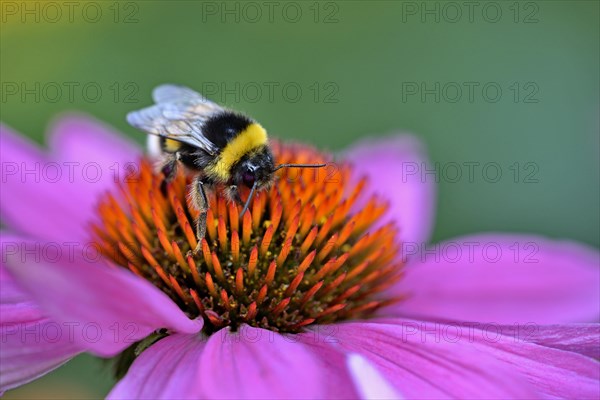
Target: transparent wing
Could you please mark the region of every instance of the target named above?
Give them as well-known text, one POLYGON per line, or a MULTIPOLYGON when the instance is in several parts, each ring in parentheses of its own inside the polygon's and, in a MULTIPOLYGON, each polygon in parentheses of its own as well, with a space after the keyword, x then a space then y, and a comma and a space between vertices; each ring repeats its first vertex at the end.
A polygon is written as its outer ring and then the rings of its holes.
POLYGON ((194 101, 199 100, 203 100, 207 102, 211 102, 197 92, 187 87, 179 85, 171 84, 163 84, 153 89, 152 96, 153 100, 157 103, 166 103, 178 101, 190 100, 194 101))
POLYGON ((153 91, 152 97, 157 104, 163 104, 165 116, 171 119, 184 119, 205 118, 206 116, 224 110, 221 106, 207 99, 197 92, 187 87, 169 84, 156 87, 153 91))
POLYGON ((159 86, 153 90, 153 99, 158 104, 127 114, 127 120, 129 124, 148 133, 161 136, 188 144, 202 149, 213 155, 217 153, 218 148, 202 134, 202 125, 210 117, 224 109, 215 103, 208 100, 195 91, 185 87, 167 84, 159 86))

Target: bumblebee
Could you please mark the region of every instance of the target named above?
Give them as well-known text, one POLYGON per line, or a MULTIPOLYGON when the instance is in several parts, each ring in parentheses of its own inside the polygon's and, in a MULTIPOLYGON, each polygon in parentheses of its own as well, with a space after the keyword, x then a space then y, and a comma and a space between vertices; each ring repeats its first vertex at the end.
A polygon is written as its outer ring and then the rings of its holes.
POLYGON ((251 118, 220 106, 187 87, 168 84, 156 87, 152 94, 155 105, 136 111, 130 112, 127 116, 128 123, 150 135, 148 139, 149 151, 161 157, 156 169, 164 174, 163 189, 176 175, 177 169, 182 165, 194 174, 189 193, 193 204, 200 211, 196 223, 196 234, 198 238, 198 246, 195 251, 200 250, 200 243, 206 232, 206 218, 209 205, 205 190, 212 190, 218 185, 224 185, 227 199, 244 205, 240 217, 244 215, 256 191, 268 188, 273 184, 276 170, 287 167, 312 168, 323 167, 327 164, 284 164, 276 165, 272 151, 269 146, 267 132, 263 127, 251 118), (239 191, 242 185, 251 189, 247 199, 243 204, 239 191))

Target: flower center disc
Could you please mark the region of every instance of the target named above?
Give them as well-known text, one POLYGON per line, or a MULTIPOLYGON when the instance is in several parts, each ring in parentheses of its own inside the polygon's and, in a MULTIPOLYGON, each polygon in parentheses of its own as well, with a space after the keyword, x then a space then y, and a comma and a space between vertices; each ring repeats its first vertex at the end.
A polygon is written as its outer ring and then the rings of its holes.
MULTIPOLYGON (((281 169, 272 188, 257 193, 244 217, 238 218, 242 207, 226 201, 219 188, 209 195, 210 208, 207 217, 207 233, 201 244, 202 251, 194 255, 191 250, 196 247, 195 222, 198 212, 189 201, 188 190, 190 179, 181 169, 164 194, 160 187, 164 177, 154 172, 148 160, 142 160, 139 170, 120 185, 120 195, 107 195, 99 205, 100 223, 94 226, 94 236, 104 256, 150 282, 164 292, 191 318, 202 317, 205 322, 204 332, 208 334, 226 326, 236 329, 242 323, 275 331, 294 333, 313 323, 323 324, 346 319, 366 317, 376 309, 394 300, 379 297, 381 292, 400 277, 400 268, 397 259, 396 227, 391 224, 369 230, 386 210, 386 204, 374 197, 362 200, 360 209, 356 204, 366 180, 355 182, 350 179, 351 169, 349 165, 330 164, 322 169, 281 169)), ((328 161, 327 156, 309 147, 274 143, 272 148, 279 163, 319 163, 328 161)))

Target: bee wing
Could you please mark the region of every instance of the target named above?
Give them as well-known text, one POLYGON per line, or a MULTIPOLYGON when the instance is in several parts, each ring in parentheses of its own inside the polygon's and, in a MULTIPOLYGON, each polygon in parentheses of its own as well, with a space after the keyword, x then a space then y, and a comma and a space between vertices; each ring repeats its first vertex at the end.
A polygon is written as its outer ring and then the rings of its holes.
POLYGON ((156 87, 153 92, 153 99, 158 104, 136 111, 131 112, 126 116, 129 124, 148 133, 161 136, 200 148, 212 155, 216 154, 218 150, 214 143, 204 136, 202 132, 202 125, 208 118, 224 109, 215 103, 208 100, 195 91, 185 87, 167 84, 156 87))
POLYGON ((186 100, 203 100, 207 102, 211 102, 199 94, 199 93, 187 87, 179 85, 171 84, 163 84, 153 89, 152 96, 153 100, 157 103, 167 103, 186 100))
POLYGON ((207 99, 197 92, 189 88, 182 86, 170 84, 157 86, 153 91, 152 97, 157 104, 164 104, 165 108, 164 112, 166 117, 170 119, 186 119, 205 118, 206 116, 224 110, 221 106, 207 99))

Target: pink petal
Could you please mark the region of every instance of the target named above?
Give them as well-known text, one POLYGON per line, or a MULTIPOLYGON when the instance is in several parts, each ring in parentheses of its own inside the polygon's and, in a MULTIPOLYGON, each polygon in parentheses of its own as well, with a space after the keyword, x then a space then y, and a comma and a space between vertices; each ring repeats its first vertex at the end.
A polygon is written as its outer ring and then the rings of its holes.
MULTIPOLYGON (((136 161, 141 154, 141 147, 128 139, 123 135, 104 123, 88 115, 82 114, 69 114, 62 116, 52 124, 48 140, 53 153, 60 158, 84 163, 90 160, 96 161, 108 166, 112 166, 116 162, 136 161)), ((140 134, 141 139, 146 137, 140 134)))
MULTIPOLYGON (((318 348, 332 347, 341 353, 362 355, 376 370, 377 375, 392 385, 396 392, 403 398, 533 398, 535 394, 522 377, 514 373, 502 363, 473 348, 469 342, 452 342, 435 339, 416 326, 409 332, 399 325, 377 323, 358 322, 336 324, 337 331, 331 336, 312 345, 318 348)), ((359 378, 355 383, 362 392, 365 388, 365 382, 359 378)))
MULTIPOLYGON (((535 324, 531 324, 524 328, 521 325, 521 330, 513 334, 519 334, 524 341, 538 344, 542 346, 578 353, 591 358, 600 359, 600 325, 596 324, 576 324, 558 325, 542 326, 535 324)), ((514 325, 510 327, 515 330, 517 329, 514 325)))
POLYGON ((138 163, 142 154, 141 147, 126 139, 124 135, 117 133, 114 129, 87 115, 70 114, 62 117, 53 124, 48 138, 52 155, 57 160, 73 162, 80 166, 77 170, 81 176, 77 183, 81 190, 85 195, 85 207, 92 207, 97 200, 98 195, 109 189, 114 189, 116 183, 132 177, 131 173, 139 171, 138 163))
MULTIPOLYGON (((492 357, 501 362, 512 371, 516 372, 526 379, 539 395, 545 398, 599 398, 600 363, 596 360, 578 353, 581 349, 578 344, 588 341, 590 346, 598 348, 600 344, 599 325, 594 323, 593 333, 589 326, 585 326, 578 332, 575 326, 546 328, 533 325, 518 325, 511 328, 488 324, 448 324, 399 319, 382 322, 386 328, 395 324, 396 337, 405 342, 444 342, 454 344, 458 347, 462 345, 470 346, 478 353, 492 357), (535 342, 549 344, 540 345, 535 342), (560 337, 561 342, 556 341, 560 337)), ((469 362, 478 363, 477 358, 470 360, 466 357, 469 362)))
MULTIPOLYGON (((0 394, 4 391, 23 385, 48 373, 64 364, 81 351, 74 343, 69 340, 68 327, 46 318, 41 318, 11 323, 1 323, 0 328, 0 336, 2 340, 0 360, 0 394)), ((6 311, 3 306, 2 311, 6 311)))
MULTIPOLYGON (((134 362, 125 376, 113 389, 109 395, 108 399, 177 399, 200 398, 202 379, 199 373, 201 357, 205 342, 201 335, 174 334, 157 342, 144 351, 134 362)), ((222 382, 223 385, 228 385, 228 382, 222 382)), ((213 368, 219 368, 216 364, 213 368)))
POLYGON ((4 125, 0 125, 0 153, 2 161, 2 189, 0 193, 0 213, 5 223, 14 229, 31 236, 44 238, 50 240, 72 240, 85 237, 82 221, 85 217, 77 205, 78 193, 73 187, 63 182, 54 180, 56 171, 60 171, 61 165, 52 161, 34 144, 23 138, 9 128, 4 125))
POLYGON ((200 370, 204 397, 221 399, 228 398, 238 399, 295 398, 322 398, 324 394, 324 381, 319 369, 319 364, 311 352, 293 336, 286 336, 267 330, 245 326, 240 331, 232 333, 224 329, 210 336, 200 363, 200 370))
POLYGON ((63 364, 80 352, 69 339, 64 327, 55 322, 45 318, 37 306, 16 284, 1 263, 0 268, 0 393, 27 383, 47 373, 63 364))
MULTIPOLYGON (((439 320, 435 322, 454 327, 458 326, 466 332, 473 329, 486 330, 492 332, 493 335, 499 335, 528 343, 532 343, 542 346, 579 354, 596 359, 600 359, 600 346, 597 345, 600 340, 600 325, 597 323, 583 323, 556 325, 541 325, 533 323, 506 325, 502 325, 491 323, 467 322, 445 321, 439 320)), ((392 324, 398 324, 399 318, 377 318, 369 321, 392 324)))
POLYGON ((142 353, 140 357, 134 362, 126 376, 113 390, 109 395, 111 399, 152 398, 214 398, 218 399, 233 398, 237 399, 250 398, 322 398, 322 380, 314 358, 302 344, 295 343, 296 339, 292 336, 286 337, 266 330, 244 326, 238 333, 232 333, 224 329, 212 335, 206 343, 202 335, 188 335, 176 334, 161 340, 142 353))
POLYGON ((5 126, 1 126, 2 181, 2 204, 0 209, 10 226, 31 236, 52 240, 70 240, 85 239, 87 235, 86 224, 95 217, 95 208, 101 194, 107 190, 115 188, 117 182, 131 177, 130 168, 136 171, 141 152, 139 148, 100 123, 90 118, 82 116, 63 117, 56 123, 49 138, 51 151, 47 156, 35 145, 22 138, 5 126))
POLYGON ((390 220, 396 220, 401 230, 400 237, 404 242, 425 243, 429 240, 434 225, 435 209, 435 180, 429 175, 423 175, 429 163, 425 148, 421 141, 412 135, 395 135, 384 139, 372 138, 364 140, 354 145, 347 153, 347 158, 354 163, 355 171, 354 179, 359 179, 363 176, 367 176, 369 180, 369 190, 375 192, 390 202, 390 208, 386 218, 380 225, 390 220))
POLYGON ((358 354, 350 354, 347 358, 347 366, 360 393, 360 399, 399 399, 401 397, 392 386, 377 370, 366 358, 358 354))
POLYGON ((63 164, 73 165, 75 179, 69 184, 77 189, 77 207, 85 216, 85 222, 89 223, 96 218, 96 208, 101 197, 107 191, 116 191, 117 183, 132 179, 136 179, 134 174, 139 172, 139 163, 142 153, 141 148, 108 126, 90 116, 74 114, 70 114, 60 118, 52 125, 48 139, 52 156, 56 160, 63 164))
POLYGON ((28 291, 32 297, 55 321, 72 327, 74 340, 76 344, 97 354, 105 356, 112 356, 158 328, 168 328, 178 332, 189 333, 198 332, 202 326, 202 320, 189 320, 170 298, 146 281, 121 268, 110 265, 101 259, 96 260, 84 259, 67 247, 59 247, 57 252, 51 253, 44 251, 50 244, 35 242, 21 242, 17 243, 3 243, 3 249, 10 245, 10 253, 5 252, 8 267, 21 287, 28 291))
POLYGON ((296 338, 309 349, 320 364, 321 374, 325 383, 325 393, 323 397, 327 399, 353 399, 360 398, 359 393, 360 388, 354 388, 354 379, 346 365, 347 361, 346 354, 337 350, 334 345, 339 342, 335 336, 338 329, 338 325, 335 324, 331 325, 323 325, 317 326, 306 332, 297 335, 296 338))
POLYGON ((541 324, 592 321, 597 320, 600 314, 600 272, 598 251, 577 243, 551 240, 535 236, 517 235, 488 234, 460 238, 434 245, 432 252, 411 253, 411 261, 407 267, 406 274, 394 290, 410 297, 385 312, 403 315, 422 315, 438 319, 487 322, 502 324, 525 323, 529 322, 541 324))

